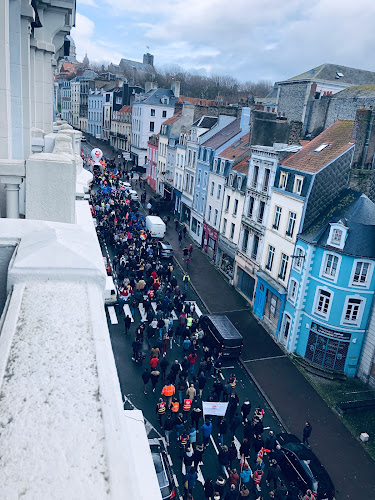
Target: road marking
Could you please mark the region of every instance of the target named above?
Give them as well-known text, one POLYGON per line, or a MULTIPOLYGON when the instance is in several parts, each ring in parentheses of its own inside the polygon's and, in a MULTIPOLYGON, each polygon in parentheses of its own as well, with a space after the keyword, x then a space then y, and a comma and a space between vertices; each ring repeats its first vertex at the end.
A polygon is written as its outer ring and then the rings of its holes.
POLYGON ((174 320, 178 320, 178 317, 175 311, 174 312, 174 308, 171 313, 173 321, 174 320))
POLYGON ((196 301, 186 301, 186 303, 191 304, 193 304, 195 307, 195 312, 197 315, 199 319, 202 315, 202 312, 199 307, 196 301))
POLYGON ((134 322, 133 316, 132 316, 130 308, 128 304, 124 304, 123 308, 124 312, 125 315, 129 315, 131 319, 131 322, 134 322))
MULTIPOLYGON (((219 451, 215 442, 211 433, 210 438, 210 439, 212 443, 214 448, 217 455, 219 454, 219 451)), ((227 478, 229 478, 229 474, 227 470, 228 469, 225 469, 225 473, 227 478)))
POLYGON ((186 468, 184 463, 182 459, 181 468, 181 472, 184 477, 186 474, 186 468))
POLYGON ((256 361, 270 360, 274 359, 283 358, 287 357, 287 355, 279 355, 281 356, 268 357, 253 359, 248 360, 244 361, 242 361, 242 363, 246 363, 256 361))
POLYGON ((178 489, 179 485, 179 484, 176 476, 173 472, 173 477, 175 484, 175 485, 178 489))
POLYGON ((197 473, 198 475, 197 479, 204 487, 205 481, 205 480, 200 467, 198 464, 197 469, 197 473))
POLYGON ((110 318, 111 324, 118 324, 117 316, 115 311, 114 306, 110 306, 108 308, 107 307, 110 318))
POLYGON ((155 302, 151 302, 151 305, 155 313, 156 313, 157 307, 157 303, 155 302))
POLYGON ((173 463, 171 458, 169 454, 167 452, 167 456, 169 464, 172 468, 173 464, 173 463))
POLYGON ((224 369, 233 369, 236 367, 232 366, 227 366, 229 367, 224 367, 220 368, 223 370, 224 369))
POLYGON ((220 371, 220 375, 222 379, 223 380, 224 380, 224 376, 220 371))
POLYGON ((141 321, 144 322, 146 321, 147 317, 146 310, 145 312, 144 306, 141 302, 138 307, 141 317, 141 321))

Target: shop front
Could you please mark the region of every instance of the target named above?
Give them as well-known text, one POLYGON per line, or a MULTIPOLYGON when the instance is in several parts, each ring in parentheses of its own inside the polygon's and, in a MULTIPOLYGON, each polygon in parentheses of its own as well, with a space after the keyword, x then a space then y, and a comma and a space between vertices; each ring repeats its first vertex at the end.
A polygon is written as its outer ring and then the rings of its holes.
POLYGON ((312 363, 321 367, 332 370, 344 372, 345 370, 351 338, 351 334, 348 332, 343 332, 325 327, 312 321, 310 329, 305 354, 305 358, 312 363))
POLYGON ((215 261, 216 254, 217 248, 218 236, 218 232, 205 223, 203 225, 203 248, 205 253, 207 253, 211 259, 215 261))
POLYGON ((181 219, 180 217, 181 222, 186 224, 189 228, 190 227, 191 209, 191 201, 182 196, 181 199, 181 219))
POLYGON ((230 283, 233 284, 234 274, 235 260, 236 246, 230 241, 220 235, 219 234, 218 245, 218 250, 216 260, 216 262, 221 272, 228 278, 230 283))
POLYGON ((181 213, 182 207, 181 198, 182 194, 181 191, 174 189, 173 192, 173 208, 174 216, 178 218, 179 220, 181 217, 181 213))
POLYGON ((197 214, 193 209, 191 213, 190 228, 190 235, 199 246, 202 246, 203 230, 203 216, 197 214))
POLYGON ((245 254, 241 252, 237 252, 235 259, 234 285, 237 290, 252 304, 253 303, 257 280, 256 275, 258 268, 245 254))
POLYGON ((286 290, 272 278, 262 271, 257 272, 257 285, 254 303, 254 312, 260 319, 264 321, 277 337, 279 331, 286 297, 286 290))

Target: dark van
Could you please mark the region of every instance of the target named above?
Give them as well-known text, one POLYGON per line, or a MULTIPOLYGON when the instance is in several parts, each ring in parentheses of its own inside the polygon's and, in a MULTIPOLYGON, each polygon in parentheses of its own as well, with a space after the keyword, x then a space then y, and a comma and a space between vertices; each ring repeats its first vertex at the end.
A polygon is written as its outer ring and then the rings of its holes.
POLYGON ((224 358, 238 358, 241 353, 243 345, 243 338, 242 336, 227 316, 218 314, 213 314, 200 317, 200 323, 206 335, 208 344, 219 352, 221 352, 224 358))

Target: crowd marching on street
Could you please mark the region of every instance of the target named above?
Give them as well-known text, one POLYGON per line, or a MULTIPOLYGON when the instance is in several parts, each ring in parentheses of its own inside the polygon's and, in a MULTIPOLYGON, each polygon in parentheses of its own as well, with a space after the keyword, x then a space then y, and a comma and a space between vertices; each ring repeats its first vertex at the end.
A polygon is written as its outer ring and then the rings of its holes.
MULTIPOLYGON (((113 254, 112 269, 108 263, 107 271, 117 276, 119 317, 123 316, 124 332, 132 346, 132 362, 141 365, 139 386, 145 395, 155 393, 155 414, 168 447, 178 446, 180 459, 184 465, 184 499, 193 499, 200 465, 204 463, 206 451, 211 444, 211 435, 217 435, 219 443, 217 478, 205 478, 204 493, 207 500, 233 500, 245 498, 269 498, 295 500, 313 500, 314 496, 310 490, 300 492, 296 485, 284 483, 279 464, 282 452, 274 431, 263 426, 264 408, 254 407, 248 399, 240 400, 236 390, 237 379, 234 373, 223 379, 221 354, 212 349, 207 340, 192 302, 187 300, 190 278, 186 272, 181 288, 176 277, 173 260, 161 260, 161 249, 157 240, 151 238, 145 226, 145 212, 137 201, 133 201, 120 181, 125 180, 134 184, 135 180, 128 174, 107 163, 107 168, 95 167, 91 198, 92 212, 97 221, 97 234, 102 245, 106 244, 113 254), (228 406, 225 417, 203 415, 202 400, 210 402, 227 402, 228 406), (141 321, 133 326, 130 316, 122 311, 126 302, 134 318, 136 310, 142 310, 141 321)), ((187 269, 193 260, 193 246, 183 249, 187 269)), ((304 443, 308 445, 312 427, 307 422, 303 434, 304 443)), ((185 236, 182 230, 179 234, 180 247, 185 236)), ((140 198, 146 208, 146 193, 140 198)), ((149 213, 153 213, 153 207, 148 204, 149 213)), ((138 180, 138 185, 141 190, 143 180, 138 180)), ((180 225, 175 220, 177 232, 180 225)))

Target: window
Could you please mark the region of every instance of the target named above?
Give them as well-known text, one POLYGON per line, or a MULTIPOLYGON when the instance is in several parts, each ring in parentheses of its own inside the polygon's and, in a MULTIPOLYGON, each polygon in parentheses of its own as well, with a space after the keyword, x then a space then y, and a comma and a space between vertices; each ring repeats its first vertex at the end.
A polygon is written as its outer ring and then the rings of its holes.
POLYGON ((296 220, 296 214, 293 212, 289 212, 289 216, 288 225, 286 233, 286 236, 292 238, 293 236, 296 220))
POLYGON ((254 203, 255 200, 254 197, 250 196, 249 199, 248 213, 248 217, 250 217, 251 218, 253 213, 254 203))
POLYGON ((286 276, 288 263, 289 258, 286 254, 282 253, 281 255, 281 259, 279 273, 278 278, 284 281, 286 276))
POLYGON ((301 194, 302 190, 303 182, 303 178, 301 177, 295 176, 293 192, 299 195, 301 194))
POLYGON ((338 229, 334 229, 332 235, 331 243, 338 245, 340 245, 343 233, 343 231, 338 229))
POLYGON ((223 220, 223 226, 222 231, 225 236, 226 231, 227 221, 227 220, 225 217, 223 220))
POLYGON ((352 297, 354 298, 351 298, 347 299, 347 303, 345 311, 344 321, 345 323, 356 324, 360 323, 360 313, 361 309, 362 299, 352 297))
POLYGON ((214 224, 216 227, 218 215, 218 211, 219 210, 215 209, 214 216, 214 224))
POLYGON ((211 216, 212 208, 210 204, 208 207, 208 214, 207 218, 209 222, 211 218, 211 216))
POLYGON ((294 265, 293 266, 295 270, 300 271, 301 271, 304 257, 304 252, 302 248, 301 247, 297 247, 295 253, 294 265))
POLYGON ((225 160, 222 159, 220 163, 220 174, 223 174, 224 173, 225 165, 225 160))
POLYGON ((233 222, 231 225, 230 235, 230 239, 233 239, 235 230, 235 225, 233 222))
POLYGON ((282 208, 278 206, 276 206, 275 209, 275 213, 273 225, 273 229, 277 230, 279 229, 280 221, 282 210, 282 208))
POLYGON ((254 166, 253 178, 252 183, 253 187, 256 188, 257 186, 259 172, 259 168, 258 166, 254 166))
POLYGON ((162 111, 162 117, 165 118, 166 118, 167 114, 167 111, 162 111))
POLYGON ((230 202, 230 197, 231 196, 227 195, 226 202, 225 210, 227 211, 229 210, 230 202))
POLYGON ((151 116, 155 116, 155 109, 151 109, 151 116))
POLYGON ((220 199, 222 186, 221 184, 218 184, 217 193, 217 199, 220 199))
POLYGON ((106 94, 106 102, 109 102, 110 100, 110 95, 108 94, 106 94))
POLYGON ((260 201, 259 205, 258 216, 258 222, 261 223, 263 222, 264 212, 265 206, 265 202, 261 201, 260 201))
POLYGON ((332 254, 327 254, 325 260, 323 272, 323 275, 328 278, 333 279, 335 278, 337 270, 339 258, 338 257, 332 254))
POLYGON ((201 169, 198 170, 197 181, 197 185, 199 188, 201 181, 201 169))
POLYGON ((269 184, 270 175, 270 171, 269 169, 265 169, 264 180, 263 187, 263 191, 266 192, 267 192, 269 184))
POLYGON ((293 303, 295 303, 296 297, 297 296, 298 284, 296 280, 292 279, 290 281, 288 293, 288 299, 293 303))
POLYGON ((329 309, 331 298, 331 294, 329 291, 322 289, 318 289, 318 295, 315 309, 315 313, 321 315, 325 317, 327 317, 329 309))
POLYGON ((207 160, 207 150, 205 149, 203 149, 203 158, 202 158, 205 163, 207 160))
POLYGON ((208 179, 208 172, 204 172, 204 175, 203 188, 206 188, 207 187, 208 179))
POLYGON ((197 193, 195 196, 195 201, 194 206, 195 210, 198 210, 199 196, 197 193))
POLYGON ((244 252, 248 251, 247 250, 249 235, 249 231, 248 229, 244 229, 242 244, 242 251, 244 252))
POLYGON ((315 149, 314 152, 318 153, 325 149, 325 148, 330 145, 328 143, 324 143, 322 144, 315 149))
POLYGON ((214 194, 215 183, 213 182, 212 181, 211 186, 210 195, 213 196, 214 194))
POLYGON ((287 185, 288 175, 287 173, 283 172, 281 172, 280 177, 279 186, 281 189, 285 189, 287 185))
POLYGON ((154 122, 150 122, 150 132, 154 132, 154 122))
POLYGON ((122 104, 122 98, 120 97, 116 97, 116 104, 118 105, 122 104))
POLYGON ((252 259, 256 260, 258 251, 259 241, 259 237, 256 235, 254 235, 253 240, 253 244, 252 248, 251 257, 252 259))
POLYGON ((367 286, 369 275, 370 267, 370 263, 359 261, 358 260, 355 264, 355 268, 354 273, 352 280, 352 285, 359 286, 367 286))
POLYGON ((234 216, 237 215, 238 207, 238 201, 236 198, 234 202, 234 207, 233 214, 234 216))
POLYGON ((282 331, 284 340, 286 340, 288 337, 290 331, 291 325, 291 317, 286 313, 285 312, 283 328, 282 331))
POLYGON ((273 261, 274 259, 275 249, 273 246, 269 245, 268 248, 268 252, 266 265, 266 269, 270 271, 272 270, 273 261))

